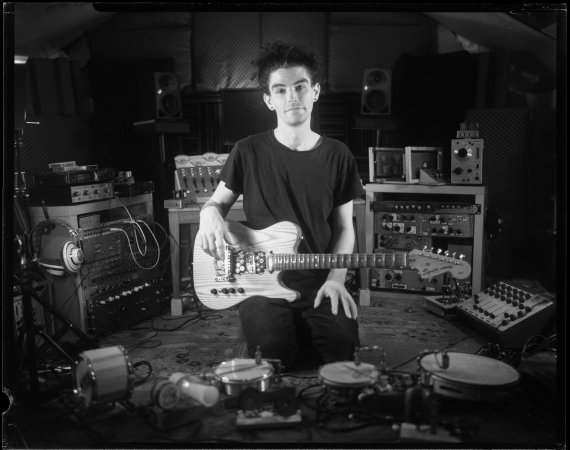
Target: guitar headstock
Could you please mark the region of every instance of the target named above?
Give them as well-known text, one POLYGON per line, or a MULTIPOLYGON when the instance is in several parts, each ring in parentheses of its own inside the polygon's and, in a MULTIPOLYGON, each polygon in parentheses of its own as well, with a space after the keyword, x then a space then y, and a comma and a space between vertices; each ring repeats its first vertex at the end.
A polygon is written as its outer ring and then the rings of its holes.
POLYGON ((441 250, 435 253, 425 248, 421 250, 413 249, 408 256, 409 266, 418 270, 421 278, 425 279, 431 277, 436 276, 442 273, 449 272, 457 279, 466 279, 471 273, 471 267, 463 258, 463 254, 456 258, 455 253, 450 256, 448 252, 441 254, 441 250))

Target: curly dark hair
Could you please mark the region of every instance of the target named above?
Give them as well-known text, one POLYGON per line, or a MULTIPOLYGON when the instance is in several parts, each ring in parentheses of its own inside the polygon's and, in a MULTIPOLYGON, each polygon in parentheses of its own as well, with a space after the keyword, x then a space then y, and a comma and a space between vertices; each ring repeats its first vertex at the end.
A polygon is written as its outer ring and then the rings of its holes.
POLYGON ((321 83, 321 58, 318 52, 301 44, 289 43, 277 40, 263 45, 257 59, 253 62, 257 67, 257 72, 252 76, 252 80, 257 77, 259 85, 265 94, 270 95, 269 84, 269 80, 272 73, 278 69, 299 66, 304 67, 309 73, 311 84, 321 83))

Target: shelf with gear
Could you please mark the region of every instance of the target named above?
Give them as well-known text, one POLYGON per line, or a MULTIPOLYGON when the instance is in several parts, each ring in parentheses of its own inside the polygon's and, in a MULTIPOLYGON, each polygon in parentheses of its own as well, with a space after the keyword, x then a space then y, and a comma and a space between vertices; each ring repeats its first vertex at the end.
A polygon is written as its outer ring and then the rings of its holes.
POLYGON ((373 298, 424 298, 431 295, 440 295, 450 284, 460 285, 470 293, 481 292, 485 286, 485 214, 487 206, 487 186, 430 185, 410 184, 371 183, 365 186, 366 195, 365 218, 366 240, 366 254, 384 253, 395 258, 395 263, 389 263, 386 255, 386 263, 367 270, 368 289, 361 289, 361 304, 373 298), (465 278, 459 269, 462 264, 467 264, 471 274, 465 278), (432 276, 423 278, 418 271, 428 273, 433 270, 432 276), (399 255, 403 258, 398 262, 399 255), (436 267, 440 262, 441 268, 436 267))

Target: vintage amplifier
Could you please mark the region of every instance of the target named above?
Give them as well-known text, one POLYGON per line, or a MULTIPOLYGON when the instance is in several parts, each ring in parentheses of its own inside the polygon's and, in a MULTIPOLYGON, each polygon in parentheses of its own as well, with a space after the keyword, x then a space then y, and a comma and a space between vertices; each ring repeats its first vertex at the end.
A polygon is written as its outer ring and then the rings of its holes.
POLYGON ((36 186, 28 188, 30 206, 45 204, 47 206, 64 206, 109 199, 114 197, 114 192, 113 183, 108 182, 106 183, 72 185, 56 185, 36 186))
POLYGON ((97 168, 97 169, 70 171, 37 173, 33 175, 33 182, 35 186, 41 186, 76 185, 108 181, 112 181, 116 176, 116 171, 112 168, 97 168))

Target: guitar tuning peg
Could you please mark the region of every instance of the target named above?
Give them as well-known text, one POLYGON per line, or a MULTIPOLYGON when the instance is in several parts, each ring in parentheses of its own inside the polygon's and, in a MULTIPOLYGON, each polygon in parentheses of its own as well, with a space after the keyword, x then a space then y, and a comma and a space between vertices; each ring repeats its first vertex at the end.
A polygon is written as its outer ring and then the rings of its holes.
POLYGON ((433 247, 430 249, 430 253, 433 253, 434 248, 433 247))
POLYGON ((427 250, 426 251, 427 247, 427 246, 424 245, 423 250, 425 253, 427 250))
POLYGON ((438 249, 437 252, 438 256, 442 251, 442 249, 438 249))
POLYGON ((445 256, 448 257, 449 257, 449 252, 447 249, 444 253, 445 256))
POLYGON ((455 255, 458 253, 454 252, 452 255, 452 258, 455 258, 455 255))
POLYGON ((460 261, 461 260, 464 260, 462 259, 466 256, 462 254, 459 256, 460 261))

